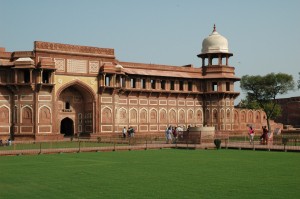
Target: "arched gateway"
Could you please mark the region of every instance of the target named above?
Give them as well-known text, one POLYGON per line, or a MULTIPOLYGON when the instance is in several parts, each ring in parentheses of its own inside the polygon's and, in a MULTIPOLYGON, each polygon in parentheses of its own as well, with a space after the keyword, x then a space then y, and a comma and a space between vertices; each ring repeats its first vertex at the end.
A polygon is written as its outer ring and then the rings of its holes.
POLYGON ((73 120, 68 117, 64 118, 62 121, 61 119, 60 129, 60 133, 64 135, 65 136, 73 136, 74 134, 74 124, 73 120))
POLYGON ((61 134, 68 136, 78 135, 83 133, 87 134, 95 132, 94 120, 95 112, 95 95, 90 87, 84 83, 80 81, 76 80, 65 85, 58 90, 57 95, 57 103, 58 107, 57 114, 58 115, 57 120, 58 128, 61 134))

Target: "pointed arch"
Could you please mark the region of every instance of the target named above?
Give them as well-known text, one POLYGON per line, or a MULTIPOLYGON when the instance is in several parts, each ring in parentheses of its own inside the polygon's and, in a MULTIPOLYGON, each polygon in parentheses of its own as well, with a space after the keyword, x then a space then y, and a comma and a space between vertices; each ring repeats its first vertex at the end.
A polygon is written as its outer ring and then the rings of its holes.
POLYGON ((246 113, 243 109, 240 113, 240 122, 241 122, 245 123, 246 121, 246 113))
POLYGON ((73 136, 74 134, 74 122, 71 118, 67 117, 66 117, 60 121, 60 133, 63 134, 65 135, 63 136, 73 136))
POLYGON ((95 101, 96 97, 96 94, 90 86, 83 82, 79 80, 74 80, 65 84, 61 87, 60 87, 56 93, 57 99, 55 100, 59 100, 59 98, 62 92, 67 88, 73 86, 77 89, 83 93, 86 93, 90 95, 91 96, 85 96, 92 101, 95 101))
POLYGON ((147 123, 148 121, 148 112, 146 108, 142 108, 141 110, 140 108, 139 115, 139 123, 147 123))
POLYGON ((52 111, 50 107, 46 105, 41 105, 43 106, 39 107, 38 112, 38 123, 47 124, 48 124, 52 123, 52 111))
POLYGON ((186 122, 185 114, 185 110, 183 109, 179 109, 178 112, 178 123, 182 123, 182 124, 186 122))
POLYGON ((159 122, 162 123, 167 123, 168 119, 168 117, 167 110, 165 108, 161 108, 159 111, 159 122))
POLYGON ((254 119, 253 121, 254 115, 252 110, 249 110, 247 115, 248 123, 253 123, 254 119))
POLYGON ((119 108, 118 112, 119 122, 122 123, 127 123, 128 119, 128 113, 126 108, 122 107, 120 108, 119 108))
POLYGON ((227 123, 231 122, 231 111, 228 107, 226 110, 226 121, 227 123))
POLYGON ((152 123, 157 123, 158 122, 157 117, 158 119, 158 112, 155 108, 151 108, 153 109, 150 109, 149 114, 149 122, 152 123))
POLYGON ((239 113, 235 108, 234 113, 234 123, 237 124, 238 124, 240 120, 239 113))
POLYGON ((134 123, 132 124, 138 123, 137 118, 137 114, 138 112, 136 108, 131 108, 129 111, 129 123, 134 123))
POLYGON ((187 122, 190 123, 194 123, 194 110, 192 109, 188 109, 187 112, 187 122))
POLYGON ((111 108, 107 106, 106 106, 102 108, 101 113, 101 119, 102 123, 112 123, 113 118, 111 117, 113 117, 113 113, 112 108, 111 108))
POLYGON ((24 124, 32 124, 33 122, 33 111, 32 107, 28 106, 30 105, 26 105, 22 107, 21 110, 21 120, 20 122, 24 124))
POLYGON ((256 121, 257 123, 261 123, 261 114, 262 116, 261 111, 256 111, 256 121))
POLYGON ((0 108, 0 123, 5 124, 10 124, 10 108, 6 105, 1 105, 0 108))
POLYGON ((204 124, 203 123, 203 113, 202 109, 196 109, 196 123, 204 124))
POLYGON ((212 119, 213 123, 217 123, 219 118, 218 115, 218 110, 217 109, 213 109, 212 112, 212 119))
POLYGON ((223 108, 220 109, 220 115, 219 113, 220 117, 219 115, 221 122, 224 122, 226 117, 225 114, 225 109, 223 108))
POLYGON ((207 108, 205 111, 205 118, 206 122, 205 120, 206 124, 209 124, 211 120, 210 117, 210 110, 207 108))
POLYGON ((173 123, 171 124, 177 123, 176 119, 177 117, 176 118, 177 113, 176 115, 176 110, 173 108, 169 110, 169 117, 170 115, 169 119, 169 123, 173 123))
MULTIPOLYGON (((83 114, 82 113, 78 113, 78 124, 81 125, 82 125, 83 121, 83 114)), ((80 131, 79 130, 79 132, 80 132, 80 131)))

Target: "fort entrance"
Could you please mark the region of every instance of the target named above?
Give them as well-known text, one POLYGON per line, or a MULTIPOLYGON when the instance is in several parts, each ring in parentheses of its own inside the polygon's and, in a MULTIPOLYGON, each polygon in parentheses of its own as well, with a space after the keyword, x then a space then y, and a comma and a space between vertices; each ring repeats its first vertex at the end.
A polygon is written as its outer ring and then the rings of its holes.
POLYGON ((62 87, 58 92, 58 121, 60 133, 66 136, 75 136, 83 133, 88 134, 94 131, 93 119, 94 117, 95 107, 94 103, 95 99, 94 95, 89 87, 83 83, 79 81, 75 81, 62 87))
POLYGON ((67 137, 75 135, 74 134, 74 124, 73 120, 67 117, 65 118, 61 121, 60 128, 60 133, 67 137))

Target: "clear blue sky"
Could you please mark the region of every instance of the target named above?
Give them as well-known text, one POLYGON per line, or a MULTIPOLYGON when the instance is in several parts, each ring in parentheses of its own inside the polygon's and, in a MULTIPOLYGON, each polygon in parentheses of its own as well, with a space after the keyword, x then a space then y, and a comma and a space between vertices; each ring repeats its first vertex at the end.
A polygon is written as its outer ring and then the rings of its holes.
MULTIPOLYGON (((293 75, 295 81, 299 79, 300 43, 300 1, 294 0, 285 1, 281 0, 264 1, 260 0, 243 1, 237 0, 218 1, 196 0, 25 0, 0 0, 0 46, 5 48, 9 51, 32 50, 34 41, 45 41, 101 47, 114 48, 117 58, 121 61, 176 65, 192 64, 196 67, 200 66, 201 60, 195 56, 201 52, 202 40, 210 34, 214 23, 217 27, 217 31, 229 40, 229 49, 234 55, 228 63, 236 68, 236 75, 240 77, 244 75, 263 75, 273 72, 282 72, 293 75)), ((282 97, 300 96, 300 91, 296 90, 282 97)), ((236 100, 236 103, 245 96, 241 93, 241 97, 236 100)), ((241 91, 238 84, 236 84, 236 91, 241 91)))

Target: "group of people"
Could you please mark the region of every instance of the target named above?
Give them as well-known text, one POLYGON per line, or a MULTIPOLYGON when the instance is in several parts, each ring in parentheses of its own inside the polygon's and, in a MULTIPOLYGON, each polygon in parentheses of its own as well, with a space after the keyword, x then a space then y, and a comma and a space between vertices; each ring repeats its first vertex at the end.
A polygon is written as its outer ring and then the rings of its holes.
POLYGON ((9 138, 10 139, 7 139, 4 143, 2 139, 0 139, 0 146, 11 146, 12 142, 13 141, 9 138))
MULTIPOLYGON (((266 126, 262 126, 262 135, 260 137, 260 143, 263 144, 268 144, 268 138, 269 140, 268 134, 268 130, 266 126)), ((254 128, 253 130, 252 126, 249 127, 249 133, 248 131, 250 144, 252 144, 254 141, 254 128)))
POLYGON ((166 128, 165 133, 166 140, 167 144, 169 144, 173 142, 175 142, 175 144, 178 139, 179 133, 183 131, 184 130, 180 127, 172 127, 170 124, 170 126, 166 128))
POLYGON ((127 130, 125 126, 122 131, 122 135, 124 139, 127 137, 134 137, 135 132, 134 128, 130 126, 127 130))

